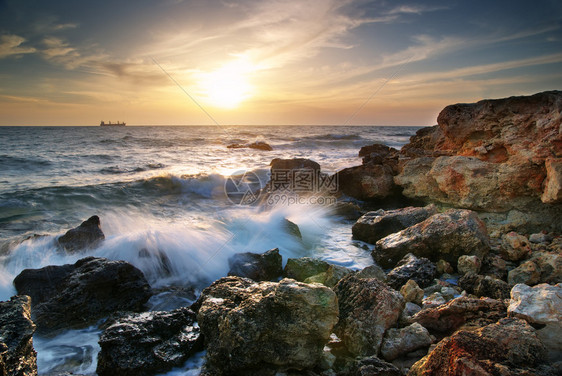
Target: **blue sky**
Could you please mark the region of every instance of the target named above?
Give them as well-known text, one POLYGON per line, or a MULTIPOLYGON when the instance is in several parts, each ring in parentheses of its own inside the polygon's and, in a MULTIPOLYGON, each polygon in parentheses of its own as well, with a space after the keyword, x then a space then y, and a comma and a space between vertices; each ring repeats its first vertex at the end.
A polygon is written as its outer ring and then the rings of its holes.
POLYGON ((447 104, 562 89, 562 3, 558 1, 466 1, 262 0, 241 1, 223 0, 53 1, 3 0, 0 6, 0 125, 96 125, 101 120, 126 121, 130 124, 212 124, 209 118, 159 67, 155 61, 221 124, 342 124, 433 125, 439 111, 447 104))

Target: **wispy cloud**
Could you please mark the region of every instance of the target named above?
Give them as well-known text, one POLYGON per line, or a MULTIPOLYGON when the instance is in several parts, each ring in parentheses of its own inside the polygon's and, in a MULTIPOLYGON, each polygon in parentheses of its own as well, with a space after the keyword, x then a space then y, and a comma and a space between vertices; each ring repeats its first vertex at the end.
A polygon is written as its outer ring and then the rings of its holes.
POLYGON ((0 59, 5 58, 9 56, 20 56, 26 54, 34 53, 37 51, 34 47, 22 45, 26 42, 26 39, 20 36, 11 34, 13 35, 0 35, 0 59))

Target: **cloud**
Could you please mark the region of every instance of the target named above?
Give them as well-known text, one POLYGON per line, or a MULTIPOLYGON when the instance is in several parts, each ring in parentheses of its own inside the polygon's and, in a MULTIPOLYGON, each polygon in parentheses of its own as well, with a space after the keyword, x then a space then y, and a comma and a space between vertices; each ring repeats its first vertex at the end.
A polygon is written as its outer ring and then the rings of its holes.
POLYGON ((435 6, 433 7, 421 5, 401 5, 394 8, 387 12, 388 15, 398 15, 409 14, 422 15, 420 14, 436 11, 449 9, 449 7, 441 6, 435 6))
POLYGON ((20 36, 11 34, 13 35, 0 35, 0 59, 5 58, 9 56, 20 56, 26 54, 34 53, 37 51, 34 47, 22 46, 22 44, 26 42, 26 39, 20 36))

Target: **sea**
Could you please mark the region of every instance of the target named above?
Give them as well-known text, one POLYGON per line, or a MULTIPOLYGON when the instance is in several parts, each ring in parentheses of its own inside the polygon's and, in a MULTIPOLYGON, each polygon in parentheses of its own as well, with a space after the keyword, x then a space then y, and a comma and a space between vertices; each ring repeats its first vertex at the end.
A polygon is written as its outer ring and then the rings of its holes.
MULTIPOLYGON (((0 301, 7 300, 16 293, 11 281, 24 269, 73 263, 88 255, 128 261, 143 271, 152 287, 161 292, 149 300, 149 310, 167 310, 190 304, 202 288, 228 273, 228 258, 239 252, 262 252, 278 247, 285 263, 287 258, 311 256, 356 270, 372 264, 368 245, 351 239, 352 222, 332 211, 334 202, 282 201, 266 208, 258 200, 244 201, 231 194, 241 176, 252 175, 252 184, 264 187, 269 179, 270 163, 274 158, 308 158, 319 163, 323 173, 332 174, 341 169, 362 164, 357 152, 363 146, 380 143, 396 148, 403 146, 420 127, 367 126, 151 126, 100 127, 0 127, 0 301), (97 248, 68 255, 56 246, 55 239, 93 215, 98 215, 106 238, 97 248), (233 144, 256 143, 268 143, 274 149, 269 151, 246 148, 227 148, 233 144), (171 268, 162 268, 161 258, 138 255, 141 248, 155 254, 164 253, 170 261, 171 268), (287 230, 286 219, 299 226, 302 239, 287 230), (194 294, 172 294, 173 288, 186 289, 194 294)), ((82 330, 69 330, 54 337, 33 336, 40 374, 66 372, 86 375, 95 374, 100 334, 99 324, 82 330)), ((198 375, 204 356, 203 351, 166 375, 198 375)))

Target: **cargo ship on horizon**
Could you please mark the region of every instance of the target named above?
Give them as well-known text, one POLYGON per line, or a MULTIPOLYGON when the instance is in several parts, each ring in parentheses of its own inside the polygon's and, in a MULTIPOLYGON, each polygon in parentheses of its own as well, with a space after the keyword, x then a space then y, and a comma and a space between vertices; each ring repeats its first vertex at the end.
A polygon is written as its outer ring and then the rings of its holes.
POLYGON ((112 123, 111 121, 107 123, 106 123, 103 121, 101 121, 100 124, 100 126, 126 126, 126 123, 124 122, 120 123, 119 121, 116 123, 112 123))

